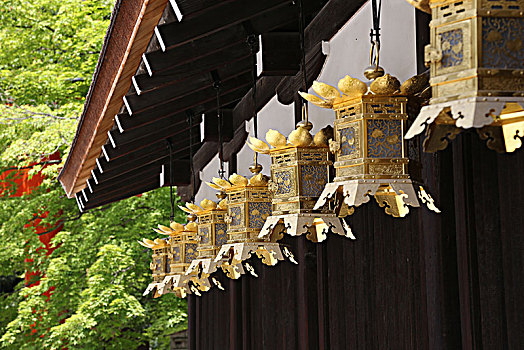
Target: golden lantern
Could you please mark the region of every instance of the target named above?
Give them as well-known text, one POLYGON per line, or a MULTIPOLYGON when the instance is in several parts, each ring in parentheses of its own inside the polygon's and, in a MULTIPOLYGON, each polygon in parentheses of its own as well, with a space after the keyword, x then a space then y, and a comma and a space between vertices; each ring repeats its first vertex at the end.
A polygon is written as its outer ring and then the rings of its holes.
POLYGON ((285 232, 290 235, 297 236, 305 234, 308 239, 314 242, 320 242, 325 240, 329 231, 355 239, 354 238, 348 225, 337 217, 334 213, 327 211, 314 210, 314 206, 324 187, 329 182, 329 169, 332 164, 329 158, 328 140, 332 138, 333 130, 330 126, 320 130, 314 137, 309 133, 313 125, 306 120, 305 123, 299 124, 295 130, 291 132, 288 138, 276 131, 270 129, 266 134, 266 140, 270 145, 251 136, 249 146, 256 152, 270 155, 272 161, 269 187, 273 195, 271 206, 271 215, 266 220, 259 236, 261 238, 269 237, 277 232, 285 232))
POLYGON ((227 202, 228 212, 225 218, 227 225, 227 243, 222 246, 216 256, 215 262, 229 278, 237 279, 247 271, 254 276, 258 276, 247 260, 255 254, 266 265, 273 266, 277 264, 279 260, 284 260, 284 256, 288 257, 290 261, 296 263, 293 256, 287 247, 283 246, 276 242, 282 236, 274 235, 262 238, 258 237, 265 220, 271 214, 271 194, 268 188, 268 178, 260 173, 262 167, 256 163, 249 169, 255 174, 249 180, 242 176, 234 174, 229 177, 229 181, 218 178, 213 179, 213 184, 208 183, 211 187, 225 192, 227 196, 227 202))
POLYGON ((194 286, 201 291, 207 291, 212 287, 209 281, 209 277, 219 289, 224 290, 219 281, 216 278, 209 276, 217 270, 214 260, 219 250, 227 241, 227 225, 224 219, 227 213, 227 201, 225 198, 226 194, 223 192, 218 192, 217 197, 222 200, 219 203, 206 199, 200 202, 201 210, 199 207, 197 210, 181 207, 181 209, 187 212, 196 214, 198 218, 198 237, 199 241, 197 249, 198 253, 197 258, 192 261, 186 272, 194 286))
POLYGON ((444 149, 453 138, 465 129, 476 128, 481 139, 486 140, 488 148, 501 152, 512 152, 521 146, 524 130, 524 1, 458 0, 407 0, 416 7, 432 14, 430 43, 425 50, 425 62, 430 67, 432 92, 432 98, 429 104, 421 109, 420 113, 406 135, 407 140, 427 129, 423 149, 429 153, 444 149))
MULTIPOLYGON (((339 81, 338 86, 342 94, 334 87, 314 81, 312 88, 320 97, 305 93, 300 93, 303 98, 320 107, 333 109, 335 113, 334 132, 334 140, 330 140, 330 150, 335 153, 335 177, 333 182, 326 185, 313 209, 325 208, 328 203, 334 206, 340 217, 352 213, 353 208, 369 201, 369 195, 373 195, 380 206, 385 207, 386 213, 396 217, 404 217, 409 211, 407 205, 418 207, 417 193, 408 172, 407 145, 403 136, 407 118, 408 100, 423 90, 427 81, 423 75, 411 78, 401 85, 398 79, 388 74, 382 76, 383 71, 378 65, 366 71, 366 75, 374 80, 369 87, 362 81, 347 76, 339 81)), ((425 192, 422 186, 418 186, 418 196, 431 209, 439 213, 430 196, 425 192)))
MULTIPOLYGON (((157 268, 157 262, 162 261, 163 273, 153 273, 154 283, 147 288, 144 296, 156 287, 156 296, 172 292, 178 296, 182 297, 191 292, 199 295, 198 289, 192 285, 188 284, 189 280, 185 273, 191 262, 197 255, 197 231, 196 216, 192 214, 188 216, 188 222, 185 226, 179 223, 172 222, 169 227, 158 224, 158 229, 154 227, 155 232, 165 235, 169 235, 169 239, 162 240, 158 239, 153 242, 164 241, 159 257, 153 256, 154 262, 151 269, 157 268), (162 256, 162 260, 158 259, 162 256)), ((149 242, 138 242, 146 247, 149 242)))
POLYGON ((139 244, 153 251, 152 258, 152 262, 149 264, 152 271, 153 282, 149 284, 147 288, 143 294, 144 296, 148 294, 152 291, 154 291, 154 298, 161 296, 163 289, 163 281, 167 273, 170 273, 170 267, 168 263, 168 259, 169 243, 167 239, 162 239, 158 238, 153 241, 145 238, 141 241, 138 241, 139 244))

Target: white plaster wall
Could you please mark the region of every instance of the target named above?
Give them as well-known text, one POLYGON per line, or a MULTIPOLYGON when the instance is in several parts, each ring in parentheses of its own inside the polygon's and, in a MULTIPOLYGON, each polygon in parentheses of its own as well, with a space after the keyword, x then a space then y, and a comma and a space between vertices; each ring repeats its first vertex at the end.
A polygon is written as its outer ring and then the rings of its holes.
MULTIPOLYGON (((220 168, 220 164, 218 156, 215 156, 200 172, 200 179, 202 180, 202 184, 200 188, 195 197, 195 203, 199 203, 205 198, 213 200, 217 199, 215 195, 217 191, 209 187, 205 182, 212 182, 212 177, 219 177, 218 172, 220 168)), ((224 170, 226 170, 226 178, 228 173, 228 164, 226 161, 224 164, 224 170)))
MULTIPOLYGON (((416 74, 415 9, 404 0, 387 0, 382 2, 380 65, 389 73, 397 77, 401 82, 416 74)), ((324 66, 317 80, 336 87, 340 79, 347 75, 366 81, 362 73, 369 63, 369 55, 370 47, 369 34, 372 23, 371 8, 368 2, 353 16, 329 42, 329 52, 324 66)), ((294 129, 294 109, 292 105, 283 105, 278 102, 276 96, 258 113, 258 134, 260 139, 264 140, 264 135, 270 128, 279 130, 283 135, 287 135, 294 129)), ((310 104, 309 111, 309 118, 314 125, 312 132, 316 132, 327 125, 332 125, 334 116, 332 110, 322 109, 310 104)), ((251 175, 248 168, 253 161, 253 152, 245 145, 237 155, 237 163, 238 173, 245 176, 251 175)), ((217 171, 219 167, 218 157, 216 157, 201 171, 200 178, 204 181, 210 181, 212 177, 217 176, 217 171)), ((214 191, 203 183, 196 197, 197 204, 204 198, 215 199, 214 191)), ((259 155, 259 162, 264 168, 263 173, 269 175, 270 165, 269 155, 259 155)), ((246 129, 253 137, 253 120, 246 122, 246 129)))

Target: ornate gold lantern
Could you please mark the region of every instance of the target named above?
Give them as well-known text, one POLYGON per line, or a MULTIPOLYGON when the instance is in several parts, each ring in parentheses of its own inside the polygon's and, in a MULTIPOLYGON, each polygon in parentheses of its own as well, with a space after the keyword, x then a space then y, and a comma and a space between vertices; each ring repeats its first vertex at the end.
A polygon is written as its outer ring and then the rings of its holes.
MULTIPOLYGON (((341 217, 352 212, 354 207, 369 201, 369 195, 373 195, 380 206, 385 207, 385 212, 395 217, 404 217, 409 211, 407 205, 418 207, 417 194, 408 172, 407 146, 403 136, 407 118, 407 104, 410 97, 423 89, 427 80, 422 76, 413 77, 400 86, 399 80, 388 74, 381 76, 383 72, 377 63, 377 68, 366 73, 375 79, 369 87, 360 80, 347 76, 339 81, 338 86, 342 94, 334 87, 318 82, 313 83, 313 90, 322 98, 306 93, 300 93, 304 98, 317 106, 334 109, 336 115, 334 138, 330 143, 330 148, 335 154, 335 178, 333 182, 326 185, 314 209, 324 208, 330 202, 341 217)), ((430 196, 419 185, 418 196, 431 209, 439 213, 430 196)))
POLYGON ((196 222, 196 215, 187 215, 188 221, 187 225, 183 225, 175 223, 171 225, 170 229, 164 226, 159 226, 159 232, 163 231, 163 234, 169 234, 170 238, 171 249, 168 255, 170 266, 170 273, 167 274, 163 282, 166 287, 168 292, 171 291, 177 294, 182 294, 192 292, 199 295, 198 289, 188 284, 189 280, 185 273, 191 263, 197 256, 197 230, 198 226, 196 222))
POLYGON ((152 291, 154 291, 154 298, 161 296, 163 288, 163 281, 167 273, 170 273, 170 266, 168 263, 169 244, 168 239, 162 239, 158 238, 153 241, 145 238, 143 240, 137 242, 141 245, 152 250, 152 262, 149 264, 152 271, 153 282, 149 284, 147 288, 143 294, 144 296, 148 294, 152 291))
POLYGON ((524 0, 505 1, 501 0, 421 0, 417 1, 407 0, 416 7, 432 14, 430 43, 425 50, 425 60, 430 69, 431 74, 432 98, 429 105, 422 108, 416 120, 406 134, 407 140, 427 129, 424 150, 430 152, 441 150, 464 129, 475 128, 481 139, 486 140, 488 148, 501 152, 512 152, 521 146, 524 130, 524 0))
MULTIPOLYGON (((189 278, 184 274, 192 261, 197 255, 197 227, 195 215, 188 215, 188 223, 184 225, 174 222, 170 223, 170 227, 158 225, 158 230, 154 228, 155 232, 165 235, 169 235, 169 239, 156 239, 152 248, 154 250, 152 267, 154 282, 150 284, 144 293, 145 296, 152 290, 156 288, 156 296, 172 292, 181 298, 192 291, 199 295, 198 289, 188 283, 189 278), (155 247, 160 248, 155 251, 155 247)), ((144 239, 143 242, 138 242, 144 246, 148 246, 152 244, 149 240, 144 239)))
POLYGON ((308 239, 314 242, 320 242, 326 239, 328 231, 349 237, 354 239, 350 229, 344 221, 337 218, 335 214, 327 211, 322 212, 313 208, 325 185, 329 180, 329 169, 332 164, 329 158, 328 140, 332 137, 333 131, 332 127, 327 127, 318 132, 313 139, 310 133, 313 124, 306 122, 298 125, 288 138, 274 130, 269 130, 266 134, 266 140, 272 147, 260 140, 251 137, 249 146, 256 152, 270 155, 272 159, 270 188, 273 195, 271 210, 271 214, 265 222, 259 237, 263 238, 268 237, 277 232, 285 232, 290 235, 297 236, 305 234, 308 239))
POLYGON ((197 249, 198 253, 197 258, 193 260, 186 272, 193 284, 201 291, 206 291, 210 289, 209 277, 217 287, 222 290, 224 289, 215 277, 209 276, 217 270, 214 260, 219 250, 227 241, 227 225, 225 221, 225 217, 227 213, 227 201, 225 198, 226 194, 220 191, 217 195, 221 200, 218 204, 211 200, 205 199, 200 203, 201 208, 194 205, 185 208, 181 207, 184 211, 197 215, 198 219, 198 237, 199 241, 197 249))
POLYGON ((250 179, 234 174, 229 177, 229 181, 223 179, 213 178, 214 184, 208 184, 216 189, 223 190, 227 195, 228 213, 226 217, 228 241, 220 249, 216 257, 215 261, 229 278, 237 279, 248 270, 254 277, 258 277, 252 266, 246 261, 255 254, 265 264, 271 266, 275 265, 286 256, 293 262, 296 263, 289 249, 275 242, 282 237, 275 235, 262 238, 258 237, 265 220, 271 214, 271 194, 268 188, 268 178, 261 174, 262 167, 255 162, 255 166, 250 169, 256 174, 250 179))

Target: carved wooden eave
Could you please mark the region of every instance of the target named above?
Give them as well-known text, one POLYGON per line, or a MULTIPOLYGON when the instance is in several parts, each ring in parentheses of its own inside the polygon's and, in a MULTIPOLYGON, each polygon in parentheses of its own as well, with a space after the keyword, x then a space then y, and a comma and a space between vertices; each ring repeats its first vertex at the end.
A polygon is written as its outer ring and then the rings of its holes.
MULTIPOLYGON (((296 62, 298 55, 289 54, 290 48, 277 44, 298 33, 298 5, 294 0, 237 0, 210 2, 206 0, 120 0, 116 5, 73 144, 59 179, 69 197, 75 197, 81 211, 117 201, 167 185, 171 179, 184 199, 189 199, 199 188, 198 172, 217 154, 218 137, 215 82, 220 82, 220 105, 227 132, 223 134, 225 162, 229 160, 243 147, 246 135, 244 123, 277 94, 279 101, 286 104, 293 103, 297 91, 303 81, 296 62), (262 54, 278 62, 278 67, 263 67, 264 75, 258 76, 256 104, 252 93, 252 52, 247 40, 250 35, 268 35, 263 42, 262 54), (169 174, 170 158, 174 164, 174 175, 169 174), (167 146, 170 142, 172 153, 167 146)), ((306 13, 305 48, 309 84, 319 74, 326 58, 321 49, 321 41, 330 39, 366 1, 329 0, 325 2, 303 0, 306 13)))
POLYGON ((100 155, 102 145, 107 141, 107 133, 114 124, 114 119, 122 105, 122 99, 129 89, 131 84, 131 79, 140 64, 142 54, 146 49, 157 24, 169 0, 148 0, 130 1, 118 0, 115 4, 111 19, 94 75, 75 137, 64 167, 58 177, 69 199, 86 186, 86 181, 91 175, 91 170, 96 166, 96 158, 100 155))

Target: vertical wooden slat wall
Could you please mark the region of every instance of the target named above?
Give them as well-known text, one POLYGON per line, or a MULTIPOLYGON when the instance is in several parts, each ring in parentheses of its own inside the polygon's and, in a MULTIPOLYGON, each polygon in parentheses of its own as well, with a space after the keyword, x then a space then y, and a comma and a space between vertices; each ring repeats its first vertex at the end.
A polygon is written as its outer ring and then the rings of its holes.
POLYGON ((524 152, 499 155, 485 147, 473 131, 459 136, 444 152, 423 155, 423 179, 442 210, 440 215, 423 208, 413 208, 406 218, 396 219, 386 215, 373 200, 357 209, 349 219, 357 238, 356 242, 333 234, 322 244, 315 245, 304 238, 286 237, 284 241, 295 252, 299 266, 284 261, 273 267, 264 266, 256 259, 252 260, 259 277, 243 276, 238 282, 223 281, 226 291, 213 290, 202 297, 189 297, 190 349, 517 349, 524 343, 523 298, 523 259, 524 189, 521 178, 524 173, 524 152))

